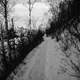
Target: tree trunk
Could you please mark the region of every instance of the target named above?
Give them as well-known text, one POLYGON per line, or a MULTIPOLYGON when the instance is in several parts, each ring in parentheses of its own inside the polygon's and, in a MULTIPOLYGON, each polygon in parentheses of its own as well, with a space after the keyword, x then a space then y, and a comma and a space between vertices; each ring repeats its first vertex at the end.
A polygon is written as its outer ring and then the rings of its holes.
POLYGON ((5 19, 5 26, 7 38, 7 42, 8 46, 7 45, 8 49, 9 57, 11 56, 10 49, 9 39, 8 34, 8 21, 7 17, 8 13, 7 4, 8 3, 7 0, 5 0, 4 9, 4 13, 5 17, 4 15, 5 19))

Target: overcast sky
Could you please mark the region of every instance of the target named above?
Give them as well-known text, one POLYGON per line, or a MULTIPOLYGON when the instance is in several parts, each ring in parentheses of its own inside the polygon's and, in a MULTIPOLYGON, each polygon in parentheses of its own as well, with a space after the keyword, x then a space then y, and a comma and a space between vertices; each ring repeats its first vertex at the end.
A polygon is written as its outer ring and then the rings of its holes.
MULTIPOLYGON (((47 4, 39 2, 36 2, 33 6, 31 13, 31 18, 32 22, 31 26, 34 27, 39 28, 38 27, 42 24, 44 24, 42 26, 45 24, 43 23, 47 24, 49 18, 51 18, 52 14, 49 12, 50 6, 47 4), (34 25, 35 25, 36 26, 34 26, 34 25)), ((29 29, 29 24, 28 26, 29 22, 29 5, 28 4, 24 5, 21 3, 19 3, 15 5, 12 9, 11 14, 10 12, 11 17, 13 17, 14 18, 15 26, 22 27, 22 25, 25 29, 26 28, 28 27, 29 29)))
MULTIPOLYGON (((52 3, 54 7, 55 6, 57 5, 57 7, 60 2, 61 1, 63 0, 33 0, 32 0, 30 1, 35 3, 33 5, 31 4, 32 9, 31 12, 31 27, 37 29, 40 27, 42 28, 49 27, 49 22, 51 18, 52 21, 52 16, 56 16, 52 14, 50 10, 51 8, 51 7, 49 2, 51 1, 51 5, 52 3), (33 1, 37 1, 35 2, 33 1), (48 3, 47 1, 48 1, 49 1, 48 3)), ((9 0, 9 5, 8 9, 9 7, 9 12, 10 18, 14 18, 14 21, 15 27, 19 26, 17 27, 22 27, 23 26, 25 28, 29 28, 29 12, 30 14, 29 10, 29 6, 28 1, 30 0, 16 0, 18 1, 14 0, 9 0)))

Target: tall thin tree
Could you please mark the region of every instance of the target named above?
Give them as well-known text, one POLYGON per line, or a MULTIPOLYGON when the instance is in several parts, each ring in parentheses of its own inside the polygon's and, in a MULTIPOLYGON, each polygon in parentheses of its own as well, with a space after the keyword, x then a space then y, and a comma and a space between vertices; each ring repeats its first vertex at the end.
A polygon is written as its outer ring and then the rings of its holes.
POLYGON ((7 45, 8 49, 9 56, 10 54, 10 47, 8 34, 8 7, 7 9, 8 4, 8 0, 0 0, 0 3, 4 9, 4 13, 3 11, 5 20, 5 26, 7 39, 6 38, 8 46, 7 45))

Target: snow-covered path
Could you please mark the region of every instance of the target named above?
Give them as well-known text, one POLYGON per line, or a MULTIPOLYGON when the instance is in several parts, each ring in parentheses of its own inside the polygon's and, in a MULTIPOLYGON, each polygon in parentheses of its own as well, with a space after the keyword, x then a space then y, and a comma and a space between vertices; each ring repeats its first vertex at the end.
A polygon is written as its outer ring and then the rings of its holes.
MULTIPOLYGON (((65 75, 58 75, 57 73, 59 68, 60 60, 62 56, 61 55, 61 51, 57 48, 59 48, 58 45, 55 40, 50 38, 46 38, 44 42, 42 43, 36 48, 29 53, 29 55, 22 61, 26 64, 25 65, 21 64, 19 66, 17 69, 17 74, 15 75, 13 80, 77 80, 73 78, 70 78, 67 74, 65 75)), ((12 80, 11 78, 10 80, 12 80)))

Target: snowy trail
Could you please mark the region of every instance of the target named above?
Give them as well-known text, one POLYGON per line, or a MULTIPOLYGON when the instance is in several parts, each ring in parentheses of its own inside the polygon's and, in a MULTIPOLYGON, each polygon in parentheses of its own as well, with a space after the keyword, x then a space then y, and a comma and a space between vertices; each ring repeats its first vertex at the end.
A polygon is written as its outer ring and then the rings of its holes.
POLYGON ((61 51, 58 49, 58 45, 55 40, 49 39, 51 38, 46 38, 45 41, 36 48, 30 52, 30 53, 23 61, 25 64, 26 65, 20 64, 18 68, 17 67, 18 71, 16 75, 15 75, 13 80, 76 80, 72 78, 71 78, 67 75, 58 75, 57 72, 59 68, 60 60, 62 56, 60 55, 61 51))

